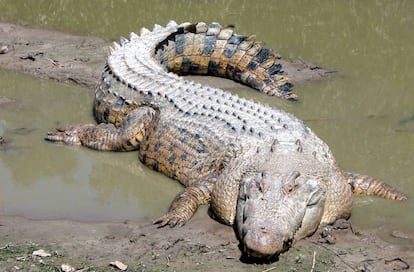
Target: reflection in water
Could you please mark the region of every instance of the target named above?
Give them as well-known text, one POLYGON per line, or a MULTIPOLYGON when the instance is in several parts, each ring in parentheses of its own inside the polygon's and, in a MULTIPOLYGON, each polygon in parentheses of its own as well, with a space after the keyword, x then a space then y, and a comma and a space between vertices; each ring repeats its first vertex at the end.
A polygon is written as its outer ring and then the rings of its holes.
MULTIPOLYGON (((114 39, 131 31, 138 31, 141 26, 151 27, 155 23, 164 24, 171 19, 178 21, 218 21, 223 24, 235 24, 238 31, 244 34, 255 33, 259 39, 286 57, 299 57, 339 71, 335 77, 326 81, 307 83, 296 87, 303 103, 291 104, 249 93, 249 97, 279 106, 308 121, 309 126, 331 147, 338 161, 344 169, 383 178, 409 195, 412 199, 405 203, 397 203, 368 198, 357 198, 353 216, 354 222, 376 226, 395 227, 394 220, 402 227, 412 228, 414 221, 412 212, 414 192, 414 135, 412 122, 397 124, 401 120, 411 116, 414 110, 414 68, 414 1, 327 1, 323 0, 311 1, 238 1, 234 0, 208 1, 105 1, 96 0, 50 1, 45 0, 31 1, 0 0, 1 7, 0 20, 43 27, 60 29, 76 33, 102 36, 114 39), (365 200, 373 203, 365 205, 365 200)), ((156 216, 164 212, 175 193, 180 189, 179 185, 145 168, 138 162, 136 153, 119 154, 95 152, 83 149, 45 144, 42 139, 45 132, 59 125, 93 122, 91 115, 91 93, 63 85, 40 81, 7 73, 0 73, 0 97, 13 98, 17 102, 0 105, 0 133, 14 141, 14 152, 0 152, 0 165, 1 177, 0 190, 1 212, 24 213, 35 216, 65 216, 82 218, 115 219, 138 218, 142 216, 156 216), (39 206, 40 199, 48 205, 39 206), (24 130, 26 135, 15 133, 24 130), (42 213, 48 206, 51 211, 42 213)))
POLYGON ((396 130, 397 132, 408 133, 413 133, 414 135, 414 114, 412 114, 408 116, 403 118, 398 122, 398 126, 396 130))

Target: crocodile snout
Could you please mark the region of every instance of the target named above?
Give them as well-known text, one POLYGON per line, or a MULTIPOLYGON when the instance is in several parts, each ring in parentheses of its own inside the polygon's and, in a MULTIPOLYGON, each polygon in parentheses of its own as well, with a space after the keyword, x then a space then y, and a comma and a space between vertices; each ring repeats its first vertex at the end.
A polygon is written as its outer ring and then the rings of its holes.
POLYGON ((262 228, 247 231, 244 237, 244 250, 245 254, 249 257, 258 258, 262 258, 271 257, 280 253, 284 251, 288 248, 288 244, 284 238, 281 234, 275 233, 269 230, 264 227, 260 227, 262 228))

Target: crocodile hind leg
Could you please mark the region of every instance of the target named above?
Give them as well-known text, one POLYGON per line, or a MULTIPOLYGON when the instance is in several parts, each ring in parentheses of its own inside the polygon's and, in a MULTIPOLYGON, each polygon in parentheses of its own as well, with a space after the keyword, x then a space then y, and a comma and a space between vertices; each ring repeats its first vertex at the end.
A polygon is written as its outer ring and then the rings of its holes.
MULTIPOLYGON (((347 182, 351 187, 352 195, 375 195, 386 199, 403 201, 407 199, 407 197, 383 181, 379 179, 364 175, 349 172, 345 172, 344 176, 347 182)), ((352 228, 352 224, 346 222, 342 219, 350 217, 350 207, 352 196, 345 198, 342 196, 347 192, 343 191, 329 202, 333 204, 327 207, 322 219, 320 227, 321 233, 321 241, 328 243, 334 243, 335 238, 332 232, 332 227, 327 225, 333 224, 340 228, 344 228, 348 226, 352 228), (338 200, 344 200, 348 199, 349 200, 338 204, 338 200), (345 206, 349 206, 348 208, 344 208, 345 206)), ((349 188, 345 190, 349 193, 349 188)))
POLYGON ((76 125, 58 129, 56 131, 48 133, 45 139, 49 141, 73 145, 82 145, 96 150, 111 151, 127 151, 139 149, 139 144, 143 141, 152 128, 156 125, 158 116, 158 111, 150 107, 145 106, 135 109, 125 116, 119 127, 116 127, 112 124, 103 123, 96 125, 92 124, 80 125, 76 125))
POLYGON ((187 223, 192 216, 200 205, 204 204, 208 204, 210 200, 211 190, 208 181, 205 183, 197 183, 193 184, 188 187, 183 191, 176 196, 170 206, 169 210, 167 214, 153 221, 154 224, 158 224, 159 227, 163 227, 167 225, 171 227, 182 226, 187 223))
POLYGON ((372 177, 355 173, 346 172, 344 173, 347 180, 348 184, 350 184, 352 189, 353 194, 358 195, 373 195, 392 200, 407 200, 406 196, 389 185, 383 181, 372 177))

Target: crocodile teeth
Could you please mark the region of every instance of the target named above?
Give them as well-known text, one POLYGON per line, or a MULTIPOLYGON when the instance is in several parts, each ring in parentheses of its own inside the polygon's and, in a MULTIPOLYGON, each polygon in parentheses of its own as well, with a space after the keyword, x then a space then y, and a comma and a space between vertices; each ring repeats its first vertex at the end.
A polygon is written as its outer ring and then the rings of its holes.
POLYGON ((123 46, 127 43, 129 42, 127 38, 121 36, 120 39, 120 45, 123 46))
POLYGON ((143 35, 147 33, 149 33, 152 32, 148 29, 144 27, 142 29, 141 27, 140 34, 143 35))
POLYGON ((110 54, 112 54, 116 51, 115 50, 113 47, 109 46, 110 54))
POLYGON ((130 40, 134 40, 138 38, 138 35, 136 33, 132 32, 131 32, 129 36, 130 38, 130 40))

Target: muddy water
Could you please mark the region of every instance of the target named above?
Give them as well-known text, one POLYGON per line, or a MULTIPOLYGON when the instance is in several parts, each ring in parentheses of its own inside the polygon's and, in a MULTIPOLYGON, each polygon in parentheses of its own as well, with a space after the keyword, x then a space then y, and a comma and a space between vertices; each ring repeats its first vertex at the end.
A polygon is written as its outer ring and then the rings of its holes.
MULTIPOLYGON (((414 230, 414 113, 414 1, 176 1, 172 4, 165 1, 75 1, 1 1, 0 20, 113 38, 138 30, 142 26, 150 27, 154 23, 165 23, 172 18, 178 21, 218 21, 224 24, 235 24, 240 33, 254 33, 270 47, 276 49, 286 57, 299 57, 339 71, 332 79, 319 82, 309 82, 297 87, 302 103, 290 104, 241 90, 239 92, 251 98, 282 107, 303 119, 332 149, 339 163, 344 169, 380 177, 407 193, 412 198, 403 204, 371 198, 357 198, 353 214, 354 224, 365 226, 384 226, 385 230, 397 228, 408 231, 414 230)), ((43 143, 42 137, 48 129, 65 124, 91 122, 91 93, 80 88, 47 82, 6 72, 0 72, 0 96, 14 98, 17 102, 0 105, 0 132, 13 141, 13 147, 0 153, 0 213, 21 214, 32 217, 67 217, 81 219, 120 220, 153 217, 164 212, 173 196, 180 188, 176 183, 148 170, 137 162, 135 153, 104 153, 43 143)))
POLYGON ((156 216, 168 205, 171 192, 178 192, 180 186, 157 173, 149 171, 138 162, 137 153, 100 153, 81 148, 56 145, 45 142, 42 138, 48 130, 68 124, 94 122, 91 112, 92 92, 82 88, 35 79, 10 72, 0 71, 0 82, 6 83, 8 87, 1 87, 0 97, 8 97, 14 101, 0 105, 0 133, 11 142, 9 147, 0 152, 0 171, 1 175, 0 192, 0 212, 7 214, 20 214, 35 218, 49 218, 64 217, 93 220, 117 220, 147 218, 156 216))

